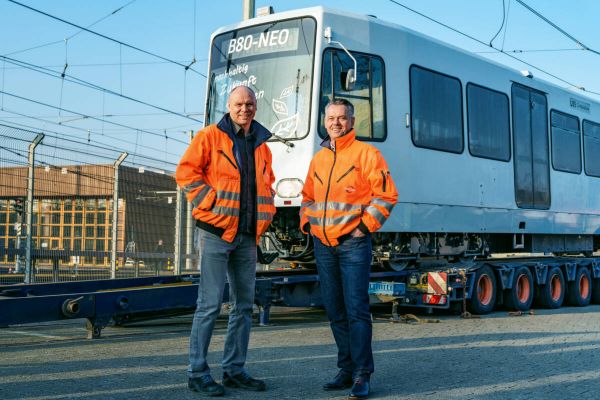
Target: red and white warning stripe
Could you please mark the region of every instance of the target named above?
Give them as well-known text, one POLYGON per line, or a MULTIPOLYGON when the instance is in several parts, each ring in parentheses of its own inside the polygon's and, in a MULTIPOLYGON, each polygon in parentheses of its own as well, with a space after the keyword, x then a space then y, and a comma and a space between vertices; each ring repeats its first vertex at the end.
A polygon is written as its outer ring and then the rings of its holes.
POLYGON ((428 272, 428 283, 427 294, 433 294, 437 295, 442 294, 447 294, 447 272, 428 272))

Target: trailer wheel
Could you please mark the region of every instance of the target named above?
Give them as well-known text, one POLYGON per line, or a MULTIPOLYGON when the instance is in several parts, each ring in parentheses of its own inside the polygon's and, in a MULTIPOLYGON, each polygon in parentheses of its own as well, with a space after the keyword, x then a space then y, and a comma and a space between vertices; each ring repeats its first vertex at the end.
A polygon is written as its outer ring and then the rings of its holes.
POLYGON ((533 295, 534 291, 532 274, 527 267, 522 266, 516 269, 513 280, 512 289, 507 290, 505 305, 510 309, 521 311, 526 311, 530 309, 533 299, 533 295))
POLYGON ((492 311, 495 305, 496 299, 496 279, 493 271, 491 267, 486 265, 476 270, 473 282, 474 285, 470 301, 468 303, 469 311, 474 314, 486 314, 492 311))
POLYGON ((546 308, 555 309, 561 307, 564 300, 565 292, 565 280, 562 271, 559 267, 555 266, 549 269, 546 284, 539 286, 536 297, 536 299, 540 306, 546 308))
POLYGON ((592 295, 592 282, 590 273, 587 268, 579 267, 574 281, 568 283, 567 300, 570 305, 579 306, 586 306, 590 303, 592 295))

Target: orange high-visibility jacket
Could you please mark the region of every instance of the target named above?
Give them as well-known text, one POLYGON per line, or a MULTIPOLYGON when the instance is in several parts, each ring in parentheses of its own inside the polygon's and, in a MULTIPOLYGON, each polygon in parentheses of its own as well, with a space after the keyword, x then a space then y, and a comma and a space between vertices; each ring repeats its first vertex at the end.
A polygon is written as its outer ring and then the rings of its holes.
MULTIPOLYGON (((239 167, 240 157, 235 155, 233 131, 229 114, 226 114, 220 122, 209 126, 197 133, 176 168, 176 181, 185 193, 187 198, 194 206, 192 214, 197 221, 197 226, 217 234, 228 243, 233 241, 238 229, 240 202, 241 178, 239 167)), ((255 161, 257 204, 256 217, 256 241, 265 232, 272 220, 275 211, 272 186, 275 180, 272 168, 272 156, 266 142, 271 135, 269 131, 257 122, 253 121, 251 127, 256 136, 254 157, 255 161)))
POLYGON ((301 229, 306 233, 306 224, 310 224, 310 232, 328 246, 337 246, 341 237, 350 234, 357 226, 363 233, 374 232, 380 228, 389 216, 397 200, 398 194, 383 156, 374 146, 356 140, 354 130, 335 140, 335 152, 329 148, 329 138, 322 143, 323 148, 312 159, 302 192, 303 198, 300 212, 301 220, 301 229))

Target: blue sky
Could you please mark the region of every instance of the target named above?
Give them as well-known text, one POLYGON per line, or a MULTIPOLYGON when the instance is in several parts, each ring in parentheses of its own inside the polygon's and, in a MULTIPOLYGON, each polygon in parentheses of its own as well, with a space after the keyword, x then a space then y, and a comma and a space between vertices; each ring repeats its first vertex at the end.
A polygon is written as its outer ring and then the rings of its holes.
MULTIPOLYGON (((195 72, 184 72, 183 67, 168 63, 90 34, 7 1, 0 0, 0 55, 62 72, 67 62, 66 74, 148 103, 192 117, 198 121, 171 115, 159 110, 19 67, 0 59, 0 91, 103 119, 105 123, 0 94, 0 123, 11 125, 20 124, 64 133, 119 149, 165 161, 164 169, 171 169, 185 149, 188 131, 202 126, 206 79, 195 72), (37 120, 26 118, 14 113, 36 116, 37 120), (108 121, 136 128, 136 130, 114 125, 108 121)), ((192 68, 204 75, 207 71, 207 58, 210 33, 221 26, 238 22, 242 15, 242 0, 204 1, 200 0, 153 1, 149 0, 56 1, 22 0, 22 3, 82 26, 88 26, 123 6, 119 11, 89 28, 105 35, 186 65, 196 58, 192 68)), ((507 24, 494 41, 494 46, 508 50, 530 50, 515 55, 589 91, 600 93, 600 55, 586 51, 514 0, 504 0, 505 6, 509 8, 507 24)), ((383 20, 397 23, 519 69, 530 69, 507 57, 438 25, 387 0, 358 1, 256 0, 256 7, 272 5, 276 12, 319 5, 365 14, 372 14, 383 20)), ((502 24, 503 0, 399 0, 398 2, 486 42, 490 41, 502 24)), ((588 47, 600 51, 600 32, 597 21, 600 10, 600 2, 593 0, 523 0, 529 5, 588 47)), ((534 76, 565 85, 533 69, 534 76)), ((137 163, 151 165, 154 161, 138 159, 137 163)), ((600 96, 588 93, 591 98, 600 101, 600 96)))

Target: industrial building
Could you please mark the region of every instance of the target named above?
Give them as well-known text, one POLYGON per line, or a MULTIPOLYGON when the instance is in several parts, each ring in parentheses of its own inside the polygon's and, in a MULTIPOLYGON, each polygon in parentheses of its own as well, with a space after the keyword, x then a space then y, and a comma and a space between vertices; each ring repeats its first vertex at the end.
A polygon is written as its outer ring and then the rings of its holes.
MULTIPOLYGON (((114 174, 113 165, 72 165, 57 167, 36 167, 34 174, 34 190, 32 234, 32 248, 38 250, 63 250, 67 258, 80 256, 79 265, 109 265, 112 233, 114 174)), ((161 251, 172 253, 175 229, 176 184, 174 178, 169 174, 128 167, 119 166, 117 252, 154 252, 162 240, 161 251)), ((0 169, 0 264, 14 264, 14 251, 19 243, 17 231, 21 231, 21 242, 25 242, 25 201, 27 194, 27 167, 6 167, 0 169)))

